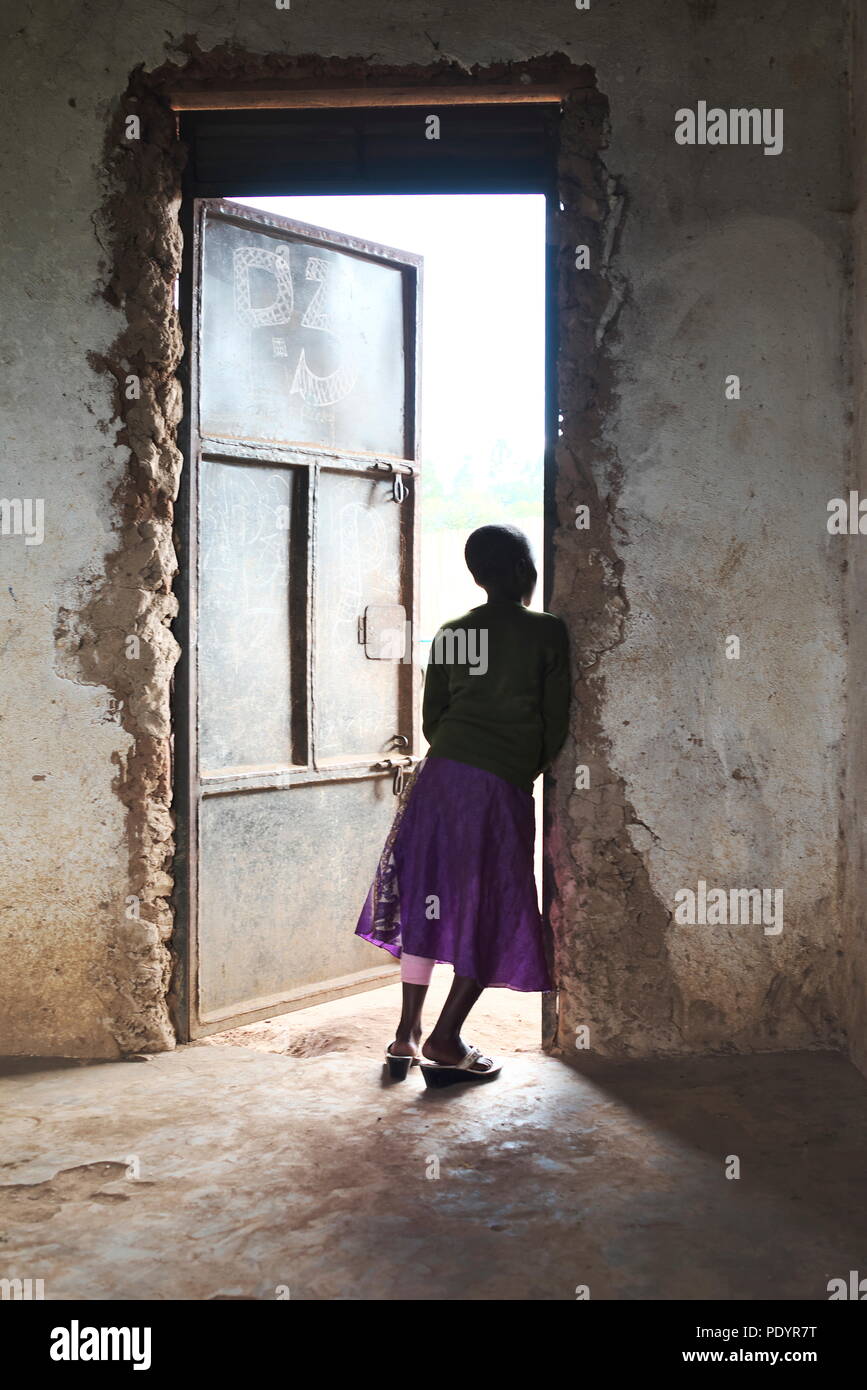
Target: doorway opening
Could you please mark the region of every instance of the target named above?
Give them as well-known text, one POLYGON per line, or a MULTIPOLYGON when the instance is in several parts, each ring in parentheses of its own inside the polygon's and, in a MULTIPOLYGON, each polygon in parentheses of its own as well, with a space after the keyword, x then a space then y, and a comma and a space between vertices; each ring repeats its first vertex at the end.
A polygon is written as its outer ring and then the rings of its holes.
MULTIPOLYGON (((507 520, 527 533, 541 574, 532 605, 549 607, 557 423, 558 173, 559 105, 537 102, 453 107, 442 118, 449 140, 418 161, 429 117, 414 109, 190 111, 179 122, 188 153, 181 218, 185 249, 179 298, 186 345, 185 456, 178 506, 181 658, 175 688, 177 840, 174 1013, 182 1040, 222 1036, 321 1007, 336 1011, 387 997, 399 979, 396 961, 353 934, 394 813, 400 774, 425 753, 420 716, 424 669, 434 630, 484 600, 463 564, 465 537, 479 524, 507 520)), ((531 1029, 517 1046, 552 1038, 556 1000, 489 990, 531 1029)), ((542 854, 541 785, 537 785, 537 886, 547 909, 553 884, 542 854)))
MULTIPOLYGON (((413 527, 416 534, 415 622, 407 621, 402 661, 411 666, 411 698, 417 707, 406 757, 419 758, 420 699, 431 643, 437 628, 485 600, 463 563, 463 546, 472 529, 493 522, 514 524, 528 535, 540 574, 532 607, 543 608, 546 411, 546 199, 541 193, 414 193, 380 195, 228 195, 220 209, 242 208, 274 218, 281 229, 343 235, 348 244, 416 257, 422 271, 415 379, 417 471, 402 486, 416 491, 413 527)), ((238 999, 231 986, 217 1003, 236 1010, 226 1029, 203 1028, 217 1042, 233 1041, 304 1054, 315 1053, 324 1037, 373 1047, 398 999, 397 973, 387 955, 351 937, 376 862, 360 844, 338 875, 348 890, 340 922, 344 941, 330 942, 319 972, 312 960, 299 980, 284 966, 283 979, 294 994, 279 1001, 280 1018, 261 1016, 262 998, 238 999), (351 1002, 362 990, 377 995, 351 1002)), ((312 428, 322 448, 339 446, 341 426, 327 410, 326 396, 340 396, 354 369, 341 364, 336 338, 346 321, 338 297, 359 295, 351 274, 326 274, 327 266, 305 252, 303 275, 317 277, 317 295, 305 302, 271 253, 252 239, 247 247, 235 246, 233 309, 249 319, 253 312, 281 371, 278 379, 299 398, 314 394, 312 428), (292 316, 327 334, 321 348, 309 332, 301 349, 287 326, 292 316)), ((344 500, 336 519, 343 560, 319 547, 319 567, 334 566, 344 582, 316 638, 333 646, 356 642, 355 628, 371 596, 388 601, 388 517, 344 500)), ((257 537, 239 572, 224 534, 215 547, 203 533, 199 583, 205 596, 212 585, 209 566, 222 566, 236 583, 253 570, 257 597, 263 592, 255 551, 280 540, 266 524, 261 503, 236 491, 217 500, 257 537)), ((503 989, 487 991, 478 1020, 489 1045, 514 1050, 539 1044, 540 996, 517 997, 503 989)), ((199 626, 199 665, 207 697, 217 699, 239 649, 238 639, 225 631, 226 605, 221 623, 199 626)), ((317 731, 327 746, 316 761, 344 752, 348 724, 364 714, 338 701, 332 718, 345 727, 317 731)), ((536 782, 536 879, 542 901, 542 787, 536 782)), ((435 1009, 451 978, 450 966, 436 968, 429 1004, 435 1009)), ((226 961, 199 960, 200 980, 225 979, 226 961)), ((228 951, 227 937, 208 942, 207 923, 201 923, 200 953, 228 951)), ((255 616, 236 613, 246 634, 241 647, 255 641, 255 616)), ((298 874, 310 874, 310 854, 298 846, 298 874)), ((231 326, 226 319, 219 350, 225 353, 231 326)), ((279 981, 267 965, 254 979, 279 981)), ((358 699, 377 699, 378 691, 361 689, 358 699)), ((288 486, 280 475, 271 475, 270 487, 288 486)), ((210 364, 202 359, 199 375, 207 381, 210 364)), ((200 900, 206 912, 210 893, 205 889, 200 900)), ((224 453, 223 472, 233 465, 224 453)))

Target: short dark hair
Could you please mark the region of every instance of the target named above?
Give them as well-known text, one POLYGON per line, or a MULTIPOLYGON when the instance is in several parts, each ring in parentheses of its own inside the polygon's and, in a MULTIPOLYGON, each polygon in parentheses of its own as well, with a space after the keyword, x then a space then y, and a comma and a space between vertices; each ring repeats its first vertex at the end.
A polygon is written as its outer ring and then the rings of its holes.
POLYGON ((486 525, 475 530, 469 537, 465 546, 465 561, 475 581, 483 587, 496 582, 512 579, 516 564, 524 560, 535 570, 531 547, 526 535, 517 528, 509 525, 486 525))

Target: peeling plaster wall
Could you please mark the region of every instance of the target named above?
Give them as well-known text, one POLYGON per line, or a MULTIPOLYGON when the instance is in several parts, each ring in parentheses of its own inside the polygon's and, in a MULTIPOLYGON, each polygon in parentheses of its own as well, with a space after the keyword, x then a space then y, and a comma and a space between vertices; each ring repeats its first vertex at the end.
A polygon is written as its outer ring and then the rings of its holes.
POLYGON ((844 1041, 840 819, 845 656, 844 555, 825 533, 825 505, 847 475, 849 384, 845 337, 848 287, 847 12, 842 5, 695 0, 606 1, 580 13, 563 0, 447 8, 394 0, 374 8, 337 0, 278 11, 265 0, 236 6, 95 0, 4 20, 6 117, 0 136, 6 256, 3 402, 7 417, 2 495, 46 498, 46 540, 39 548, 2 538, 5 767, 3 959, 16 962, 3 1008, 3 1051, 103 1055, 172 1045, 164 999, 170 964, 167 680, 173 663, 170 515, 179 462, 172 440, 179 405, 169 370, 179 348, 168 305, 177 252, 171 228, 177 169, 157 111, 138 173, 117 153, 120 104, 134 70, 186 63, 185 33, 204 51, 232 42, 255 53, 358 55, 384 65, 452 61, 460 69, 558 52, 592 67, 611 108, 606 182, 578 138, 564 149, 559 529, 553 607, 570 621, 576 662, 576 735, 559 760, 552 840, 559 896, 554 913, 561 987, 558 1045, 568 1051, 578 1025, 590 1025, 591 1046, 609 1054, 839 1045, 844 1041), (785 108, 785 152, 776 158, 753 148, 681 148, 673 142, 674 110, 698 102, 785 108), (786 929, 776 938, 755 927, 674 927, 673 892, 702 878, 711 886, 784 888, 786 929), (102 215, 119 180, 137 179, 166 212, 161 234, 102 215), (583 287, 567 268, 590 223, 606 262, 583 287), (124 347, 147 386, 140 416, 120 408, 124 347), (729 631, 742 637, 741 662, 726 662, 722 643, 729 631), (590 791, 572 791, 575 762, 591 767, 590 791), (724 376, 739 373, 743 399, 724 402, 724 376), (590 532, 571 525, 577 503, 591 506, 590 532), (123 651, 130 633, 143 641, 139 667, 123 651))
MULTIPOLYGON (((818 17, 806 6, 788 28, 792 49, 730 20, 727 37, 718 17, 684 31, 684 60, 673 66, 650 40, 647 64, 656 79, 653 103, 639 86, 619 109, 616 84, 596 69, 611 101, 612 142, 606 160, 622 181, 628 204, 615 265, 627 286, 611 347, 616 386, 593 475, 611 516, 609 563, 621 565, 610 622, 591 643, 605 652, 586 684, 599 732, 584 749, 597 794, 559 795, 573 861, 587 876, 561 926, 561 978, 568 977, 559 1040, 566 1049, 580 1024, 590 1025, 591 1045, 613 1053, 840 1045, 841 914, 839 835, 845 666, 844 552, 825 531, 827 500, 841 494, 848 467, 846 320, 847 256, 845 102, 842 12, 818 17), (786 151, 777 158, 746 149, 680 149, 673 158, 635 157, 670 112, 701 97, 725 107, 750 103, 785 109, 786 151), (675 892, 710 886, 784 889, 784 932, 767 937, 758 926, 684 926, 672 922, 675 892), (741 400, 726 402, 723 387, 730 372, 741 377, 741 400), (732 632, 741 638, 741 660, 726 661, 723 641, 732 632)), ((558 603, 583 602, 589 550, 577 535, 564 542, 558 603)))

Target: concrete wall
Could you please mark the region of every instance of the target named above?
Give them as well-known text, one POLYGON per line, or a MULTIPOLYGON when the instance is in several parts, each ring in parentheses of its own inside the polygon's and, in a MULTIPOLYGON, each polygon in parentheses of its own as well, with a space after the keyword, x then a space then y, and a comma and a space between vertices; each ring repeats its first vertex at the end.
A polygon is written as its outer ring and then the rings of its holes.
MULTIPOLYGON (((864 718, 864 691, 867 679, 867 538, 861 534, 837 540, 847 555, 849 658, 847 738, 847 782, 845 830, 846 863, 841 1014, 854 1062, 867 1074, 867 817, 867 723, 864 718)), ((850 115, 854 169, 852 362, 854 386, 854 432, 852 466, 845 485, 867 497, 867 158, 863 135, 867 111, 867 82, 864 77, 867 58, 867 23, 857 5, 854 10, 852 70, 854 77, 850 115)))
MULTIPOLYGON (((5 859, 0 911, 10 995, 2 1004, 4 1051, 101 1055, 172 1043, 164 999, 170 960, 167 680, 172 666, 170 512, 179 462, 171 439, 179 408, 170 376, 152 379, 147 429, 127 420, 118 440, 118 397, 100 366, 115 366, 130 318, 169 339, 138 350, 142 371, 178 348, 166 316, 174 260, 126 228, 130 282, 125 284, 101 212, 111 188, 106 138, 134 69, 185 63, 191 34, 200 51, 233 42, 252 53, 367 55, 394 65, 448 59, 463 68, 557 52, 592 66, 610 105, 609 181, 593 207, 581 206, 576 182, 564 181, 564 260, 581 217, 599 219, 607 289, 595 326, 596 356, 561 357, 562 436, 555 608, 570 621, 576 659, 576 737, 561 756, 554 807, 561 1048, 586 1024, 592 1047, 611 1054, 840 1045, 848 1009, 839 831, 846 657, 845 552, 825 531, 825 505, 847 478, 851 395, 846 345, 850 237, 846 75, 849 37, 844 5, 654 0, 631 4, 505 3, 442 10, 401 0, 370 8, 337 0, 278 11, 265 0, 227 8, 200 1, 121 8, 98 0, 7 21, 3 57, 7 115, 0 133, 5 254, 3 402, 7 412, 2 496, 45 497, 47 530, 41 547, 3 537, 3 618, 5 859), (676 145, 674 111, 697 103, 784 108, 784 152, 676 145), (672 895, 702 879, 712 886, 784 889, 785 928, 675 926, 672 895), (118 668, 127 635, 142 637, 141 667, 118 668), (742 640, 741 660, 726 661, 722 643, 731 632, 742 640), (576 762, 590 766, 590 790, 572 791, 576 762), (591 506, 590 532, 572 526, 575 504, 591 506), (740 376, 741 400, 725 401, 724 378, 740 376), (125 313, 100 297, 109 282, 125 313)), ((563 285, 564 317, 582 291, 577 276, 563 285)))

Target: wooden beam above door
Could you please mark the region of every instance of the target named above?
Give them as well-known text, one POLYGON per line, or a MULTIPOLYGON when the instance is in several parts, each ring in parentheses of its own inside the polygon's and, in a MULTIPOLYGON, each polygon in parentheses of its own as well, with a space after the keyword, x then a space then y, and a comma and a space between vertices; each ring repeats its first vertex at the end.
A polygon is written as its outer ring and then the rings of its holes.
POLYGON ((559 103, 566 96, 566 89, 559 86, 533 86, 521 84, 513 86, 372 88, 368 87, 332 89, 245 89, 241 87, 219 88, 200 86, 178 87, 168 93, 172 108, 179 111, 282 109, 336 109, 356 107, 436 106, 476 104, 559 103))

